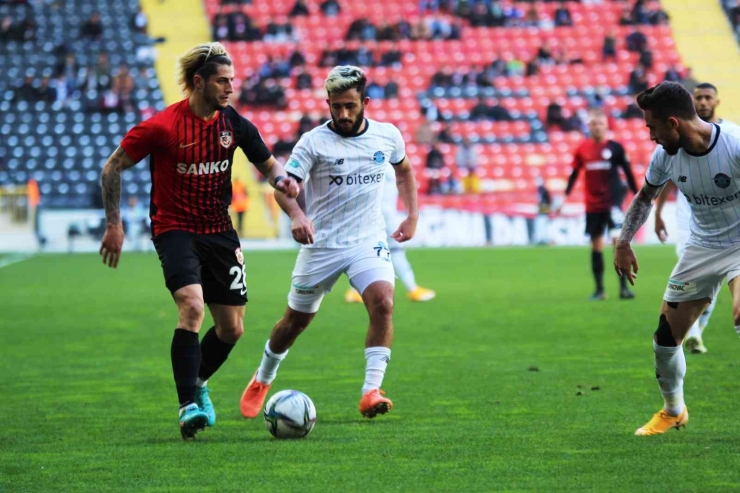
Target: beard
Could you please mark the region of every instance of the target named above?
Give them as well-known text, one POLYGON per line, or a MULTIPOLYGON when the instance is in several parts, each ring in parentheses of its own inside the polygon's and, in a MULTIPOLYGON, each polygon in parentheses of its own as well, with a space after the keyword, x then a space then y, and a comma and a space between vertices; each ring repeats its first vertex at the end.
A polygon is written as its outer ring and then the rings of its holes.
POLYGON ((706 122, 710 122, 713 120, 714 116, 714 109, 712 109, 708 112, 710 113, 706 116, 702 116, 700 113, 699 115, 702 120, 706 122))
POLYGON ((672 156, 676 155, 681 148, 682 148, 684 143, 682 138, 680 136, 679 139, 674 143, 670 145, 667 145, 663 144, 663 147, 665 151, 668 155, 672 156))
POLYGON ((206 102, 210 109, 214 110, 214 111, 226 108, 228 105, 228 100, 224 103, 221 102, 218 97, 206 89, 203 93, 203 98, 205 102, 206 102))
MULTIPOLYGON (((332 114, 332 120, 335 130, 341 135, 346 137, 351 136, 357 135, 358 132, 363 123, 364 119, 364 107, 358 115, 356 119, 352 125, 349 130, 345 130, 339 125, 340 121, 338 121, 332 114)), ((340 120, 343 122, 347 122, 349 120, 340 120)))

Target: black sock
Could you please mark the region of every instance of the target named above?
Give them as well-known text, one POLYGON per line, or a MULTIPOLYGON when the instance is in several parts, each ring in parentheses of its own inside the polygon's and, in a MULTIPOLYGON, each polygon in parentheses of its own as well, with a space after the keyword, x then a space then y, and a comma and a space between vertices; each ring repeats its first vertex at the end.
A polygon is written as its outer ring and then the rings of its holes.
POLYGON ((627 282, 627 278, 625 274, 624 274, 620 276, 619 275, 620 285, 620 289, 623 290, 628 289, 627 282))
POLYGON ((201 356, 198 334, 178 327, 174 332, 171 348, 171 357, 174 377, 180 404, 180 408, 193 402, 198 372, 200 366, 201 356))
POLYGON ((201 380, 208 380, 221 366, 225 362, 234 346, 234 344, 230 344, 220 340, 218 337, 214 326, 210 328, 201 341, 201 361, 198 376, 201 380))
POLYGON ((596 285, 596 292, 604 292, 603 283, 603 276, 604 268, 603 253, 598 251, 591 251, 591 258, 592 270, 596 285))

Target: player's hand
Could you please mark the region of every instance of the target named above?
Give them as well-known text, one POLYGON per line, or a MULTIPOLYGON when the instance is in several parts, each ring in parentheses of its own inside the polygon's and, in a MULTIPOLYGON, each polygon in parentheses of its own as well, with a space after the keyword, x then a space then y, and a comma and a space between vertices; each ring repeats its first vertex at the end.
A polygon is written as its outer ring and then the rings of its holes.
POLYGON ((276 184, 275 189, 283 193, 290 198, 296 198, 300 192, 300 188, 296 180, 289 176, 282 179, 276 184))
POLYGON ((298 217, 291 220, 291 232, 294 240, 301 244, 313 244, 315 231, 312 221, 302 214, 298 217))
POLYGON ((633 285, 636 278, 639 267, 636 257, 629 243, 618 243, 615 248, 614 264, 616 272, 620 276, 625 275, 630 284, 633 285))
POLYGON ((107 264, 110 268, 116 268, 120 258, 122 247, 124 239, 124 235, 122 223, 115 225, 107 225, 101 244, 100 250, 99 252, 102 257, 103 264, 107 264))
POLYGON ((407 217, 399 226, 395 232, 391 234, 391 238, 392 238, 400 243, 408 241, 414 237, 416 229, 418 220, 417 218, 407 217))
POLYGON ((668 233, 666 229, 665 224, 661 217, 659 215, 655 215, 655 232, 661 242, 664 244, 668 237, 668 233))

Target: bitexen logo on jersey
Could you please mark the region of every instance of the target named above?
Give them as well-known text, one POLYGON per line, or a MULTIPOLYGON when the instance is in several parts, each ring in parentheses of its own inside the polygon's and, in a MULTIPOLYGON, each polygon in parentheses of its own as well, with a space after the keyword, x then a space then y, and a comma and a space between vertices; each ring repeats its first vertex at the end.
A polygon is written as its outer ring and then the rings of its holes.
POLYGON ((343 176, 329 175, 330 181, 329 185, 335 185, 339 186, 344 184, 347 185, 357 185, 377 183, 382 183, 385 173, 379 173, 375 174, 369 175, 356 174, 345 177, 343 176))
POLYGON ((686 198, 689 203, 701 206, 720 206, 726 203, 729 203, 740 199, 740 190, 732 195, 721 197, 712 197, 702 194, 697 196, 693 194, 689 195, 684 194, 686 198))
POLYGON ((177 163, 177 172, 180 174, 191 175, 206 175, 218 173, 226 171, 229 167, 230 163, 228 159, 223 161, 211 162, 195 164, 177 163))

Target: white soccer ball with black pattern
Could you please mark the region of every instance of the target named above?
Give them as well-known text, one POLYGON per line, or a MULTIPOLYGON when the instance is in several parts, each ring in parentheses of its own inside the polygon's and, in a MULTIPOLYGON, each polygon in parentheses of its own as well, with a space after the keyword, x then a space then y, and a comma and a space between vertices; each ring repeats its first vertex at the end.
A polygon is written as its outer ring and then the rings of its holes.
POLYGON ((316 419, 316 409, 310 398, 303 393, 295 390, 283 390, 273 395, 268 401, 264 410, 264 416, 266 427, 274 437, 281 439, 292 439, 304 437, 310 433, 314 426, 316 419))

